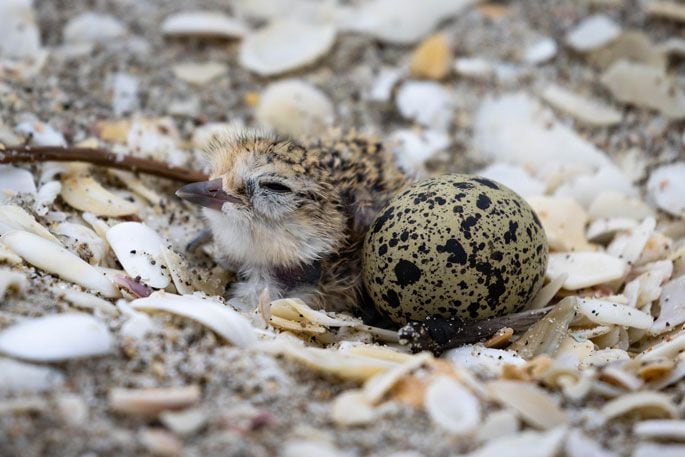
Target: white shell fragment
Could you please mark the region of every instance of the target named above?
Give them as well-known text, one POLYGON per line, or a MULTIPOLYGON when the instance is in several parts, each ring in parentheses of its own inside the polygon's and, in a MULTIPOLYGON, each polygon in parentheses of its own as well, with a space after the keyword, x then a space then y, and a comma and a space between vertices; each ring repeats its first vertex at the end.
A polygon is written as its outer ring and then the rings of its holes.
POLYGON ((190 408, 185 410, 175 411, 165 410, 159 416, 160 422, 176 434, 184 436, 191 435, 202 428, 207 422, 209 418, 209 414, 206 410, 199 408, 190 408))
POLYGON ((327 94, 315 86, 302 80, 296 79, 290 79, 270 84, 260 96, 255 115, 258 122, 264 126, 274 129, 280 134, 296 136, 307 135, 312 135, 322 131, 333 124, 335 113, 334 107, 327 94))
POLYGON ((562 197, 537 196, 526 199, 541 221, 547 237, 550 249, 558 251, 582 251, 591 250, 591 246, 588 242, 585 235, 585 228, 588 218, 586 211, 572 198, 562 197))
POLYGON ((664 285, 659 299, 660 309, 659 316, 650 329, 650 334, 660 334, 673 329, 685 322, 685 276, 680 276, 664 285))
POLYGON ((103 274, 74 254, 56 244, 29 232, 21 231, 12 231, 1 236, 0 240, 13 251, 29 263, 48 272, 88 289, 96 291, 107 297, 114 297, 118 295, 117 289, 103 274))
POLYGON ((153 288, 163 289, 168 286, 171 280, 170 275, 162 259, 163 240, 156 232, 143 223, 133 222, 124 222, 111 227, 106 234, 107 240, 125 271, 133 278, 139 278, 142 283, 153 288))
POLYGON ((27 289, 28 280, 24 274, 7 268, 0 267, 0 300, 3 300, 8 291, 12 290, 22 295, 27 289))
POLYGON ((18 361, 7 358, 0 358, 0 392, 5 393, 10 393, 31 391, 36 392, 48 391, 58 387, 64 383, 64 376, 60 371, 53 368, 36 365, 18 361))
POLYGON ((500 403, 517 411, 524 420, 531 425, 541 429, 547 430, 566 423, 567 418, 565 414, 550 395, 545 391, 533 384, 519 381, 512 381, 498 380, 487 383, 489 393, 500 403))
POLYGON ((74 175, 63 177, 62 182, 61 197, 72 207, 82 211, 86 211, 99 216, 117 217, 135 214, 138 212, 138 207, 134 204, 118 196, 107 190, 90 176, 74 175))
POLYGON ((232 38, 239 38, 243 36, 247 33, 247 29, 246 25, 237 19, 231 17, 217 11, 187 11, 170 15, 162 22, 162 30, 165 35, 172 36, 188 36, 209 37, 232 38))
POLYGON ((555 84, 551 84, 544 89, 541 95, 544 100, 555 108, 563 111, 571 115, 580 121, 589 125, 598 126, 609 126, 617 124, 622 120, 622 113, 608 106, 594 100, 584 97, 555 84))
POLYGON ((600 47, 617 38, 621 32, 621 28, 612 19, 602 14, 598 14, 584 19, 579 24, 566 35, 566 42, 570 47, 579 52, 586 52, 600 47))
POLYGON ((118 20, 112 16, 93 12, 85 12, 68 20, 63 31, 63 38, 66 43, 105 43, 111 40, 124 36, 127 32, 125 26, 118 20))
POLYGON ((63 297, 62 298, 76 307, 93 311, 97 311, 107 315, 114 315, 118 314, 118 310, 113 304, 108 301, 89 293, 70 288, 66 288, 64 289, 56 289, 55 291, 56 295, 63 297))
POLYGON ((608 420, 631 413, 643 418, 669 418, 674 419, 678 417, 678 413, 671 399, 668 395, 662 393, 646 391, 625 394, 607 403, 601 408, 601 412, 605 419, 608 420))
POLYGON ((337 397, 333 402, 331 410, 331 417, 336 424, 344 426, 350 426, 367 424, 374 420, 376 413, 361 390, 354 389, 344 392, 337 397))
POLYGON ((28 319, 0 331, 0 352, 10 356, 31 361, 52 362, 106 355, 114 350, 114 340, 107 327, 103 322, 89 315, 78 313, 51 315, 34 319, 28 319))
POLYGON ((316 25, 288 19, 273 21, 265 27, 247 35, 241 43, 239 61, 242 66, 262 76, 270 76, 284 73, 311 64, 327 53, 334 43, 336 34, 335 28, 327 25, 316 25))
POLYGON ((658 207, 674 216, 685 217, 685 162, 680 161, 672 164, 662 166, 653 170, 647 183, 647 188, 650 196, 658 207))
POLYGON ((638 260, 648 241, 654 232, 656 226, 656 222, 654 218, 648 217, 639 225, 635 228, 630 230, 623 234, 617 236, 607 248, 607 253, 628 262, 633 263, 638 260))
POLYGON ((683 441, 685 440, 685 420, 647 420, 636 423, 632 431, 639 437, 645 439, 659 439, 683 441))
POLYGON ((155 292, 148 297, 135 300, 130 303, 131 307, 138 310, 151 311, 165 311, 194 320, 214 331, 235 346, 244 347, 253 345, 257 342, 254 330, 247 319, 226 305, 221 304, 211 299, 192 295, 178 295, 162 292, 155 292))
POLYGON ((459 368, 464 368, 480 374, 492 376, 499 376, 504 365, 507 364, 516 366, 525 364, 525 360, 518 356, 516 352, 499 349, 487 348, 481 345, 462 345, 464 346, 447 351, 442 357, 448 360, 459 368))
POLYGON ((191 406, 199 401, 201 397, 201 391, 198 385, 181 386, 160 388, 126 389, 127 388, 114 388, 109 391, 108 398, 110 408, 114 411, 120 413, 138 415, 155 415, 166 410, 175 410, 191 406))
POLYGON ((551 38, 544 38, 527 47, 524 51, 522 56, 524 61, 530 64, 539 64, 547 62, 556 56, 557 50, 557 43, 551 38))
POLYGON ((640 221, 647 217, 654 216, 656 212, 652 208, 637 198, 631 198, 621 193, 613 191, 604 191, 597 195, 588 208, 588 212, 591 220, 602 218, 629 218, 638 221, 640 221))
POLYGON ((501 163, 497 162, 492 164, 485 168, 477 172, 477 174, 496 181, 510 188, 523 197, 528 197, 545 194, 545 183, 535 178, 526 170, 522 167, 505 163, 501 163))
POLYGON ((79 256, 93 265, 99 265, 103 259, 107 252, 108 248, 104 240, 91 229, 83 225, 69 222, 61 222, 53 227, 54 234, 60 235, 66 239, 66 245, 79 256))
POLYGON ((189 83, 199 86, 203 86, 214 80, 219 78, 227 73, 227 66, 222 63, 209 61, 200 63, 194 62, 188 62, 174 65, 172 68, 173 73, 177 78, 189 83))
POLYGON ((606 283, 623 277, 627 269, 627 265, 625 261, 604 253, 598 252, 571 252, 567 253, 550 253, 547 271, 547 277, 550 279, 557 277, 565 272, 568 276, 564 283, 563 288, 569 290, 575 290, 606 283))
POLYGON ((625 305, 605 300, 595 299, 579 299, 579 303, 578 312, 597 324, 604 325, 610 325, 612 324, 641 329, 646 329, 651 327, 653 321, 651 315, 625 305))
POLYGON ((663 68, 659 68, 644 64, 623 60, 619 60, 610 67, 601 77, 601 81, 618 101, 656 110, 668 118, 679 119, 685 117, 685 90, 670 76, 666 74, 663 68))
POLYGON ((0 165, 0 203, 8 196, 11 196, 16 193, 23 193, 36 194, 36 186, 33 178, 33 174, 24 169, 8 165, 0 165))
POLYGON ((642 442, 637 444, 631 457, 652 457, 656 456, 661 457, 680 457, 685 454, 685 445, 675 444, 660 444, 649 442, 642 442))
POLYGON ((489 442, 481 448, 468 454, 464 454, 465 457, 519 457, 523 456, 530 457, 553 457, 557 455, 562 446, 566 431, 566 427, 559 427, 545 432, 539 432, 527 431, 516 434, 507 435, 489 442))
POLYGON ((399 112, 403 117, 413 120, 419 124, 431 128, 439 130, 443 130, 447 128, 452 116, 449 93, 438 83, 426 81, 408 81, 399 88, 396 101, 399 112))
POLYGON ((450 145, 450 138, 446 133, 432 130, 418 131, 407 129, 399 129, 390 134, 388 142, 394 145, 393 152, 398 164, 405 172, 418 176, 422 176, 426 173, 425 168, 425 162, 439 151, 444 149, 450 145))
POLYGON ((429 416, 435 424, 454 434, 461 435, 475 433, 481 421, 481 407, 477 398, 465 388, 451 378, 445 376, 441 376, 431 383, 426 392, 425 401, 425 407, 429 416))
POLYGON ((23 230, 39 236, 60 245, 62 243, 47 229, 35 220, 33 216, 20 207, 15 205, 2 205, 0 208, 0 235, 13 230, 23 230))

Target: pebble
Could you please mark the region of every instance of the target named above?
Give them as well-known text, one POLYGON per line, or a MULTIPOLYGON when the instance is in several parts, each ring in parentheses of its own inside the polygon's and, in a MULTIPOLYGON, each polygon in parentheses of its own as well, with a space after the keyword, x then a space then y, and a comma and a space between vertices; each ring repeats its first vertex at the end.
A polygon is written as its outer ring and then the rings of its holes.
POLYGON ((226 65, 222 63, 209 61, 211 62, 190 62, 178 64, 172 66, 172 71, 177 78, 194 85, 203 86, 221 77, 227 73, 228 69, 226 65))
POLYGON ((261 124, 285 135, 300 136, 313 135, 332 125, 335 118, 335 109, 328 96, 317 87, 303 80, 294 79, 275 82, 269 85, 259 98, 255 113, 256 120, 261 124))
POLYGON ((72 44, 83 43, 106 43, 111 40, 125 36, 128 33, 126 27, 117 19, 109 15, 92 12, 85 12, 68 20, 63 31, 63 38, 64 42, 72 44))
POLYGON ((450 138, 446 133, 442 132, 429 130, 423 131, 417 131, 409 129, 401 129, 393 132, 388 139, 389 143, 393 145, 393 150, 396 159, 401 168, 406 172, 416 176, 425 176, 426 172, 425 167, 425 162, 432 157, 435 153, 448 147, 450 143, 450 138))
POLYGON ((556 42, 554 39, 547 37, 541 39, 538 41, 525 48, 522 58, 527 63, 537 65, 550 61, 556 56, 558 49, 556 42))
POLYGON ((595 100, 584 97, 557 85, 551 84, 543 90, 541 95, 544 100, 555 108, 570 114, 583 123, 594 126, 608 126, 615 125, 621 122, 622 118, 622 113, 606 105, 595 100))
POLYGON ((672 164, 661 166, 652 171, 646 186, 650 197, 659 208, 674 216, 681 217, 685 217, 685 162, 680 161, 672 164))
POLYGON ((242 66, 262 76, 271 76, 291 71, 311 64, 328 53, 335 41, 336 30, 333 26, 311 24, 290 19, 283 19, 274 21, 262 28, 247 35, 241 43, 239 61, 242 66))
POLYGON ((405 118, 413 120, 419 124, 437 130, 446 130, 452 118, 452 110, 450 100, 450 94, 444 87, 437 83, 426 81, 407 81, 398 90, 396 103, 400 114, 405 118))
POLYGON ((614 64, 602 74, 601 81, 618 101, 655 110, 672 119, 680 119, 685 118, 685 91, 674 78, 666 74, 663 68, 658 68, 644 64, 620 60, 614 64))
POLYGON ((165 18, 161 27, 164 34, 168 36, 185 36, 231 38, 239 38, 244 36, 248 31, 247 26, 241 21, 217 11, 187 11, 173 14, 165 18))
POLYGON ((427 79, 440 80, 446 77, 450 69, 451 53, 449 43, 447 37, 443 34, 436 34, 426 39, 418 45, 411 55, 410 66, 410 72, 412 77, 422 79, 427 79))
POLYGON ((579 52, 587 52, 602 47, 618 37, 621 32, 621 28, 610 18, 603 14, 597 14, 584 19, 566 34, 566 43, 573 49, 579 52))

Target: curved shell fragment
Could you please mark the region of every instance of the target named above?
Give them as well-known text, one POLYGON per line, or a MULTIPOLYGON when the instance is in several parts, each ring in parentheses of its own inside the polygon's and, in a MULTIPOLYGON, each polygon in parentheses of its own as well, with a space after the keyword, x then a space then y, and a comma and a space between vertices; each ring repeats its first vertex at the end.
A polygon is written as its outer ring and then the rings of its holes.
POLYGON ((72 207, 82 211, 86 211, 94 214, 98 216, 117 217, 135 214, 138 212, 138 206, 133 203, 122 198, 105 189, 102 185, 89 176, 79 175, 68 175, 62 178, 62 182, 61 197, 72 207))
POLYGON ((2 205, 0 208, 0 235, 8 232, 12 230, 20 230, 32 233, 46 239, 61 245, 61 242, 46 228, 36 221, 36 219, 22 208, 15 205, 2 205))
POLYGON ((62 222, 53 227, 54 232, 67 238, 69 247, 83 258, 86 258, 90 264, 96 265, 100 264, 107 252, 108 248, 104 240, 91 229, 83 225, 69 222, 62 222))
POLYGON ((217 11, 199 11, 188 11, 176 13, 165 18, 162 24, 162 31, 165 35, 174 36, 193 36, 208 37, 239 38, 243 36, 247 33, 247 26, 239 20, 217 11))
POLYGON ((80 313, 52 315, 34 319, 28 319, 12 326, 0 332, 0 352, 13 357, 34 361, 52 362, 105 355, 113 351, 114 347, 114 340, 106 325, 94 317, 80 313))
POLYGON ((651 327, 653 322, 652 316, 646 313, 629 306, 605 300, 593 299, 580 299, 579 302, 578 312, 593 322, 602 325, 610 325, 612 324, 641 329, 647 329, 651 327))
POLYGON ((106 237, 116 256, 126 272, 133 278, 139 278, 142 283, 154 288, 162 289, 168 286, 171 280, 168 271, 163 262, 162 250, 164 246, 162 238, 153 230, 143 223, 133 222, 124 222, 111 227, 107 232, 106 237))
POLYGON ((566 423, 568 419, 564 413, 548 393, 536 386, 530 383, 515 381, 505 381, 501 380, 488 382, 488 389, 492 396, 500 403, 517 411, 525 421, 532 425, 541 429, 549 429, 566 423))
POLYGON ((678 417, 677 411, 670 397, 662 393, 647 391, 642 391, 621 396, 609 402, 602 407, 601 412, 605 419, 608 420, 628 414, 633 414, 643 418, 669 418, 674 419, 678 417))
POLYGON ((361 425, 369 423, 374 420, 376 414, 373 408, 369 403, 362 391, 356 389, 344 392, 337 397, 333 402, 331 410, 331 417, 336 424, 346 426, 361 425))
POLYGON ((537 457, 553 457, 558 454, 566 434, 566 427, 559 427, 545 432, 538 432, 528 431, 499 438, 488 443, 479 449, 471 453, 463 455, 465 457, 518 457, 522 456, 537 457))
POLYGON ((21 231, 12 231, 1 236, 0 240, 13 251, 29 263, 48 272, 86 288, 99 292, 106 297, 118 297, 118 291, 111 281, 89 264, 74 254, 62 247, 39 236, 29 232, 21 231))
POLYGON ((613 281, 623 277, 627 269, 627 265, 625 261, 604 253, 596 252, 571 252, 567 253, 551 253, 549 257, 549 261, 546 274, 549 279, 555 278, 564 273, 569 274, 562 287, 568 290, 576 290, 613 281))
POLYGON ((468 390, 450 377, 440 376, 430 384, 426 392, 425 403, 426 411, 433 422, 451 433, 461 435, 474 433, 477 429, 481 422, 481 407, 477 398, 468 390))
POLYGON ((130 303, 131 307, 138 310, 151 311, 165 311, 194 320, 214 331, 226 340, 238 347, 247 347, 255 344, 257 340, 254 330, 247 319, 237 312, 228 307, 210 299, 191 295, 176 295, 158 291, 145 298, 135 300, 130 303))
POLYGON ((662 291, 659 302, 661 311, 658 318, 653 324, 650 329, 650 334, 660 334, 670 330, 679 325, 685 322, 685 276, 681 276, 664 285, 662 291))

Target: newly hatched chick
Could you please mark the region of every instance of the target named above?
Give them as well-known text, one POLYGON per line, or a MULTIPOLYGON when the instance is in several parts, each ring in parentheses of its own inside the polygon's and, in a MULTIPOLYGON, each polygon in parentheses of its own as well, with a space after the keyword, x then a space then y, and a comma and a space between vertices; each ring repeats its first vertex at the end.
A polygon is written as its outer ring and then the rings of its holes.
POLYGON ((261 293, 266 289, 270 299, 287 296, 301 298, 311 306, 336 311, 353 311, 358 304, 362 286, 361 275, 361 250, 366 230, 376 214, 396 192, 409 182, 397 167, 391 155, 379 142, 353 134, 314 141, 304 144, 255 132, 246 132, 238 135, 227 132, 211 144, 208 152, 212 161, 212 172, 210 181, 186 185, 176 193, 179 197, 203 206, 217 247, 225 263, 238 273, 239 281, 233 286, 232 295, 247 304, 255 306, 261 293))

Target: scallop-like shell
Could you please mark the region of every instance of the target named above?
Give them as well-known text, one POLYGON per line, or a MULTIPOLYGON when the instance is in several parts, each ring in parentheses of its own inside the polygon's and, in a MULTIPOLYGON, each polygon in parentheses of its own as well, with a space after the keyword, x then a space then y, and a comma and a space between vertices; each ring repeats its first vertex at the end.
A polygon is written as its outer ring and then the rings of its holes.
POLYGON ((131 307, 137 310, 154 311, 164 311, 194 320, 214 331, 235 346, 246 347, 254 345, 257 341, 254 329, 246 318, 226 305, 221 304, 209 298, 203 298, 193 295, 177 295, 158 291, 145 298, 136 299, 130 303, 131 307))
POLYGON ((335 27, 301 22, 290 19, 284 19, 271 22, 265 27, 249 34, 242 40, 239 59, 242 66, 262 76, 270 76, 286 72, 308 65, 320 58, 332 47, 335 40, 336 32, 335 27))
POLYGON ((547 270, 547 278, 555 278, 564 273, 568 275, 562 287, 568 290, 575 290, 606 283, 622 278, 627 270, 627 265, 625 261, 604 253, 598 252, 571 252, 567 253, 554 253, 550 254, 547 270))
POLYGON ((426 392, 425 407, 428 414, 434 423, 453 434, 462 435, 473 434, 481 423, 481 406, 479 400, 467 389, 451 378, 446 376, 440 376, 430 384, 426 392))
POLYGON ((642 391, 623 395, 607 403, 602 407, 601 412, 605 419, 608 420, 624 415, 631 414, 644 418, 669 418, 674 419, 679 416, 671 398, 667 395, 662 393, 647 391, 642 391))
POLYGON ((138 213, 138 206, 133 203, 122 198, 107 190, 99 183, 89 176, 78 174, 71 174, 62 178, 62 184, 61 195, 65 202, 78 210, 90 212, 98 216, 115 217, 132 215, 138 213))
POLYGON ((28 319, 5 329, 0 332, 0 352, 14 357, 31 361, 50 362, 106 355, 114 350, 114 340, 105 324, 92 316, 80 313, 71 313, 67 314, 51 315, 33 319, 28 319))
POLYGON ((4 244, 29 263, 35 266, 88 289, 96 291, 107 297, 115 297, 119 295, 118 291, 111 281, 93 267, 74 254, 62 247, 35 234, 23 231, 14 231, 2 235, 0 239, 4 244))
POLYGON ((0 208, 0 235, 8 232, 12 230, 21 230, 32 233, 46 239, 61 245, 61 242, 46 228, 36 221, 36 219, 22 208, 15 205, 2 205, 0 208))
POLYGON ((133 222, 123 222, 112 227, 106 232, 107 240, 119 261, 129 276, 140 279, 142 283, 154 288, 162 289, 168 286, 171 280, 168 270, 164 265, 162 255, 164 243, 161 237, 153 230, 143 223, 133 222))
POLYGON ((651 315, 625 305, 605 300, 593 299, 579 299, 578 312, 593 322, 602 325, 618 325, 640 329, 647 329, 652 326, 653 320, 651 315))
POLYGON ((488 383, 488 389, 492 396, 500 403, 517 411, 526 422, 540 429, 549 429, 567 423, 568 419, 563 411, 548 393, 531 383, 516 381, 492 381, 488 383))

